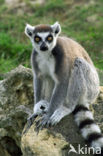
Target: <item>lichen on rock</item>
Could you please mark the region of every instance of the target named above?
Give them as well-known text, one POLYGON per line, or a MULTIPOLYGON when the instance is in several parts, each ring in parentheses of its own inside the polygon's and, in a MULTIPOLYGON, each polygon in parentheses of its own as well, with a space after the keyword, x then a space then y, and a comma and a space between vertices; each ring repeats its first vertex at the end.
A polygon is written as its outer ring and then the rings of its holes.
POLYGON ((8 73, 5 79, 0 81, 0 147, 2 150, 0 150, 0 156, 9 156, 7 155, 13 156, 15 155, 20 156, 21 154, 21 150, 20 146, 21 136, 22 131, 25 124, 28 116, 32 113, 33 101, 33 91, 32 76, 32 72, 31 70, 20 65, 20 66, 8 73), (2 154, 3 152, 8 154, 2 154), (9 146, 12 145, 13 147, 9 146))

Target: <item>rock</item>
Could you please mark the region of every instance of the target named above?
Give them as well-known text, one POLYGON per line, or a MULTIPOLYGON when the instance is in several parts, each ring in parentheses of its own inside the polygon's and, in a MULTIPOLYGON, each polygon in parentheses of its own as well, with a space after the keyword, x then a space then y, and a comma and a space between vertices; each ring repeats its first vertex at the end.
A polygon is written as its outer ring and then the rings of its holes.
POLYGON ((10 9, 8 10, 11 10, 19 14, 20 16, 20 14, 24 14, 26 10, 27 11, 31 11, 30 10, 29 6, 33 6, 34 7, 38 5, 43 5, 45 2, 45 0, 31 0, 27 1, 23 0, 5 0, 5 2, 6 6, 10 9))
POLYGON ((21 154, 20 144, 21 138, 21 134, 24 126, 27 120, 27 117, 32 113, 33 101, 33 91, 32 76, 32 72, 30 69, 24 68, 24 67, 20 65, 20 66, 13 70, 5 76, 7 76, 8 77, 0 81, 0 150, 0 156, 10 156, 20 156, 21 154))
MULTIPOLYGON (((33 92, 32 73, 31 69, 26 68, 20 65, 20 66, 8 73, 3 76, 4 79, 0 81, 0 156, 35 156, 67 156, 70 148, 70 144, 71 144, 77 149, 78 144, 81 144, 81 146, 85 146, 84 140, 81 135, 73 120, 73 116, 71 115, 67 116, 56 126, 49 129, 45 129, 41 131, 37 136, 37 134, 35 130, 35 124, 33 124, 31 128, 29 130, 25 135, 22 135, 22 132, 26 123, 28 116, 30 116, 32 112, 34 100, 33 99, 33 92)), ((103 102, 103 87, 100 87, 101 92, 95 104, 93 105, 95 118, 97 123, 99 124, 102 130, 103 130, 103 108, 102 110, 103 102)), ((73 152, 69 155, 73 156, 73 152)))
MULTIPOLYGON (((35 130, 35 122, 31 127, 27 133, 22 136, 21 143, 21 147, 23 155, 24 156, 46 156, 55 156, 53 155, 60 156, 67 156, 69 155, 70 145, 73 145, 78 152, 78 147, 80 144, 80 147, 85 147, 86 145, 83 138, 82 137, 79 130, 76 125, 73 119, 73 117, 74 116, 70 115, 64 118, 55 126, 51 128, 40 131, 38 135, 37 136, 37 132, 35 130)), ((94 103, 92 108, 95 119, 98 125, 101 127, 103 133, 103 126, 102 121, 103 123, 103 108, 102 110, 103 104, 103 99, 100 98, 103 93, 103 87, 100 87, 100 93, 98 98, 95 104, 94 103)), ((70 156, 74 156, 78 154, 73 153, 70 153, 70 156)), ((79 154, 81 156, 84 154, 79 154)), ((87 155, 90 156, 90 154, 87 155)))
POLYGON ((96 103, 93 105, 94 111, 95 109, 94 114, 96 123, 101 127, 102 133, 103 131, 103 86, 101 86, 100 89, 100 93, 97 100, 96 99, 96 103))
MULTIPOLYGON (((83 145, 84 145, 84 141, 79 132, 78 129, 75 124, 73 120, 73 118, 70 114, 70 116, 65 117, 58 125, 49 129, 45 129, 41 131, 40 131, 38 135, 37 134, 35 130, 35 124, 32 126, 26 134, 22 136, 21 143, 21 145, 23 156, 43 156, 67 156, 70 148, 69 145, 70 144, 71 144, 76 148, 79 143, 80 143, 83 145)), ((70 155, 73 156, 73 154, 70 155)))
POLYGON ((35 155, 35 156, 39 155, 37 156, 55 156, 53 155, 58 156, 62 156, 63 149, 67 148, 68 146, 68 144, 62 136, 63 135, 57 134, 53 134, 51 133, 46 129, 39 133, 37 137, 37 135, 34 131, 34 126, 32 126, 29 132, 26 136, 22 138, 22 149, 26 149, 24 150, 23 151, 23 155, 28 156, 28 155, 31 156, 35 155))
POLYGON ((19 1, 21 0, 5 0, 5 3, 8 5, 12 5, 16 3, 16 4, 21 2, 19 1))
MULTIPOLYGON (((80 145, 80 147, 85 147, 86 145, 83 138, 82 137, 79 130, 76 125, 73 119, 73 117, 74 116, 70 115, 64 118, 54 127, 40 131, 38 135, 37 134, 35 130, 35 124, 33 125, 32 126, 26 134, 22 136, 21 143, 21 147, 23 155, 24 156, 46 156, 55 156, 53 155, 60 156, 69 156, 68 153, 70 149, 70 144, 72 144, 78 152, 78 145, 80 145)), ((99 101, 99 103, 95 103, 93 106, 94 110, 95 119, 98 125, 101 127, 101 128, 103 132, 103 123, 102 125, 103 119, 103 111, 102 107, 103 101, 99 101)), ((70 153, 70 156, 75 156, 78 154, 73 153, 70 153)), ((88 154, 88 156, 93 156, 89 154, 88 154)), ((79 154, 81 156, 84 154, 79 154)), ((102 88, 101 86, 100 90, 102 88)), ((86 155, 85 153, 84 155, 86 155)), ((102 93, 103 95, 103 92, 102 93)))
POLYGON ((3 148, 0 143, 0 156, 10 156, 8 152, 4 149, 3 148))
MULTIPOLYGON (((25 0, 5 0, 5 2, 8 6, 9 7, 14 7, 17 5, 21 5, 21 7, 23 3, 27 3, 26 2, 25 0), (14 5, 15 3, 15 6, 14 5)), ((40 4, 40 5, 44 3, 44 0, 30 0, 29 2, 30 4, 34 4, 35 5, 40 4)))
POLYGON ((15 14, 20 15, 20 16, 25 14, 25 12, 29 12, 28 13, 30 16, 33 12, 34 13, 36 7, 39 6, 44 5, 45 4, 45 0, 5 0, 5 4, 7 8, 8 12, 15 14))
POLYGON ((94 14, 92 15, 88 17, 87 16, 87 21, 91 23, 93 23, 97 22, 98 18, 98 15, 96 14, 94 14))

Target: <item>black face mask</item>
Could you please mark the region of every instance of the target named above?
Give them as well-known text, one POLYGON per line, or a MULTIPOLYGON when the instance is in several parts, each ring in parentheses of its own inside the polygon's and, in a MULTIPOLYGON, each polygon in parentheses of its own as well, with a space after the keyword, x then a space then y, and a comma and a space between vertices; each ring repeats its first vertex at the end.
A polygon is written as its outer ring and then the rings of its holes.
POLYGON ((42 42, 41 47, 40 45, 40 50, 43 51, 49 50, 48 49, 48 48, 45 42, 42 42))

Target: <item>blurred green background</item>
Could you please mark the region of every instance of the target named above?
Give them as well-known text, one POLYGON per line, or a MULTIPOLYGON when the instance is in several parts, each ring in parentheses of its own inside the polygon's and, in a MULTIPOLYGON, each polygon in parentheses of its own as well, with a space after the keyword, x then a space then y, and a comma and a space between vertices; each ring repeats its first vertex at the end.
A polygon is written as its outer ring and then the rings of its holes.
POLYGON ((32 25, 43 24, 52 24, 56 21, 59 21, 62 27, 62 34, 72 38, 82 44, 89 54, 93 60, 96 67, 103 70, 103 0, 40 0, 35 1, 27 0, 0 0, 0 73, 4 73, 9 71, 14 68, 20 64, 21 64, 27 67, 30 67, 30 57, 32 49, 32 46, 29 40, 24 33, 25 24, 28 23, 32 25))

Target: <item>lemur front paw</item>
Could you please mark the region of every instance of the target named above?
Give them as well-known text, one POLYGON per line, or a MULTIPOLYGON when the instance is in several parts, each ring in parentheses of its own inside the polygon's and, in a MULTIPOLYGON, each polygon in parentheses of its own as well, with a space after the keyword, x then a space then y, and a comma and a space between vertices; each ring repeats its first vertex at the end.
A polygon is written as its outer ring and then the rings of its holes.
POLYGON ((37 116, 43 116, 41 115, 46 114, 46 111, 47 113, 49 103, 45 100, 43 100, 39 101, 38 103, 36 103, 34 108, 34 112, 27 120, 27 126, 24 131, 23 134, 27 132, 32 125, 37 116))
POLYGON ((55 111, 50 117, 49 121, 48 122, 49 125, 53 126, 59 123, 62 119, 63 118, 67 115, 69 115, 72 111, 72 110, 64 106, 59 107, 56 111, 55 109, 55 111))
POLYGON ((34 109, 34 113, 39 115, 40 116, 46 113, 48 110, 49 103, 45 100, 43 100, 39 101, 39 102, 35 104, 34 109))
POLYGON ((28 123, 29 121, 32 125, 35 119, 36 119, 38 115, 37 114, 33 114, 27 119, 28 123))
POLYGON ((38 134, 39 130, 42 130, 44 128, 48 128, 50 125, 50 121, 49 123, 50 117, 48 114, 43 115, 40 119, 39 118, 36 122, 36 130, 38 134))
POLYGON ((48 128, 57 124, 57 122, 58 124, 61 119, 58 114, 55 114, 55 113, 51 116, 44 114, 46 115, 44 115, 36 121, 36 130, 38 134, 40 129, 41 130, 44 128, 48 128))
POLYGON ((53 126, 60 122, 61 118, 60 119, 59 115, 56 115, 56 117, 54 113, 50 118, 49 122, 51 126, 53 126))
POLYGON ((38 115, 36 114, 32 114, 27 120, 27 125, 23 133, 24 134, 27 132, 32 125, 35 119, 36 119, 38 115))

